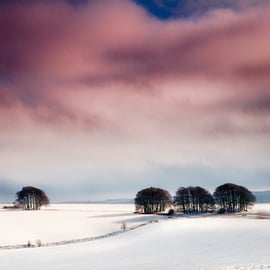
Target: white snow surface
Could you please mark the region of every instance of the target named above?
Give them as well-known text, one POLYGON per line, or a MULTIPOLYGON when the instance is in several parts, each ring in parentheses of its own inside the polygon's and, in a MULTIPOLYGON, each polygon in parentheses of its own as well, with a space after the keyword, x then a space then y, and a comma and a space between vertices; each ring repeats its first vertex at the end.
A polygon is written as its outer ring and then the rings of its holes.
POLYGON ((247 270, 270 269, 270 204, 258 204, 246 215, 235 215, 188 217, 188 216, 169 218, 162 216, 132 214, 134 210, 134 205, 62 204, 55 204, 40 211, 0 210, 0 269, 15 269, 26 270, 39 269, 43 270, 50 269, 64 270, 75 269, 79 270, 90 269, 112 269, 118 270, 141 269, 184 270, 193 269, 208 270, 212 269, 219 270, 247 270), (34 245, 37 239, 41 240, 42 244, 50 246, 14 248, 26 244, 29 239, 34 245), (130 229, 142 224, 147 224, 122 233, 120 227, 124 221, 130 229), (61 241, 73 240, 77 243, 67 244, 61 244, 61 241), (154 220, 159 222, 148 222, 154 220))

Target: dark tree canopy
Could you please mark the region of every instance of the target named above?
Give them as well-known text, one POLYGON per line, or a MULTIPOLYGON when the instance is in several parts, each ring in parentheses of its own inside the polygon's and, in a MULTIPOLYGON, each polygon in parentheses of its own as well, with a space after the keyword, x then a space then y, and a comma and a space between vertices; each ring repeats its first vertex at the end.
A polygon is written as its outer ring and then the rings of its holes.
POLYGON ((39 210, 43 205, 47 205, 49 204, 49 200, 47 196, 44 191, 35 187, 29 186, 25 186, 27 187, 23 187, 22 190, 16 193, 16 198, 15 203, 22 206, 24 210, 39 210))
POLYGON ((194 214, 198 214, 204 212, 206 212, 213 208, 215 204, 213 196, 206 190, 204 188, 197 186, 195 187, 191 186, 186 188, 185 187, 181 187, 177 190, 176 195, 174 199, 175 203, 179 206, 181 211, 184 213, 194 214))
POLYGON ((151 187, 142 190, 138 192, 135 199, 136 209, 142 209, 143 213, 148 214, 156 213, 165 211, 166 207, 172 203, 171 196, 168 191, 158 188, 151 187))
POLYGON ((214 197, 216 201, 216 203, 220 205, 221 209, 225 212, 230 212, 230 213, 234 212, 247 211, 248 207, 254 204, 256 200, 255 196, 245 187, 236 185, 231 183, 227 183, 218 187, 217 187, 214 193, 214 197))

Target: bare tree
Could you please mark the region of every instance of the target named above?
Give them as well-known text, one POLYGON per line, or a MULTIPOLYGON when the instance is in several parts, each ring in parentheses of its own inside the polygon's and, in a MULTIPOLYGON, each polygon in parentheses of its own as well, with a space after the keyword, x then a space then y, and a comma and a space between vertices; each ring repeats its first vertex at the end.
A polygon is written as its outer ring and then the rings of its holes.
POLYGON ((236 185, 231 183, 227 183, 218 187, 217 187, 214 193, 214 197, 216 201, 216 202, 220 207, 223 212, 227 212, 231 213, 234 212, 247 211, 248 207, 254 204, 256 200, 255 196, 245 187, 236 185))
POLYGON ((120 226, 121 230, 126 231, 127 229, 127 224, 124 222, 122 222, 121 227, 120 226))
POLYGON ((186 188, 185 187, 181 187, 177 190, 176 195, 174 199, 175 204, 179 206, 179 207, 183 213, 196 214, 203 213, 201 212, 206 212, 213 208, 215 204, 213 196, 206 190, 204 188, 197 186, 195 187, 191 186, 186 188))
POLYGON ((49 204, 49 200, 47 196, 44 191, 35 187, 29 186, 25 186, 27 187, 23 187, 21 191, 17 192, 16 195, 15 204, 18 205, 22 205, 23 209, 26 210, 38 210, 40 209, 42 205, 47 205, 49 204))
POLYGON ((172 203, 171 195, 170 195, 168 191, 158 188, 151 187, 142 190, 137 193, 135 200, 136 209, 142 209, 142 213, 149 214, 156 213, 165 211, 166 207, 172 203))

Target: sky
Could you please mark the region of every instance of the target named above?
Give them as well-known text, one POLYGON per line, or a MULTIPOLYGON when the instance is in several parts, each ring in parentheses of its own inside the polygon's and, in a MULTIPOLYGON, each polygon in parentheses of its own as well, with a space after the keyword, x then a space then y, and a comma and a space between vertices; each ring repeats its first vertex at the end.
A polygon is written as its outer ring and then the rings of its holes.
POLYGON ((52 201, 101 200, 112 198, 133 198, 140 189, 152 186, 166 189, 173 195, 180 186, 201 186, 213 192, 218 185, 229 182, 245 186, 251 190, 270 190, 270 61, 270 1, 240 0, 148 0, 49 0, 2 1, 0 6, 0 201, 12 201, 16 194, 23 186, 32 185, 43 189, 52 201))

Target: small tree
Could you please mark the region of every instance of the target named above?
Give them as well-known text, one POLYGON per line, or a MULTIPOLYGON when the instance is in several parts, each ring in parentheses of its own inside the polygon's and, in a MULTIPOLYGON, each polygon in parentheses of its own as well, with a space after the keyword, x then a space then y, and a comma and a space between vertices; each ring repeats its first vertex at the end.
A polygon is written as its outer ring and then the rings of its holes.
POLYGON ((121 226, 121 230, 126 231, 127 229, 127 224, 124 222, 122 222, 121 226))
POLYGON ((214 193, 214 197, 216 201, 216 202, 224 212, 230 212, 230 213, 234 212, 247 211, 248 207, 254 204, 256 200, 255 196, 245 187, 236 185, 231 183, 227 183, 218 187, 217 187, 214 193))
POLYGON ((137 193, 135 200, 136 209, 142 209, 144 214, 149 214, 161 212, 165 211, 166 207, 170 204, 172 203, 171 196, 168 191, 158 188, 151 187, 142 190, 137 193))
POLYGON ((174 199, 175 204, 178 205, 183 213, 196 214, 203 213, 201 212, 206 212, 213 208, 215 204, 213 196, 206 190, 203 188, 198 186, 194 187, 190 186, 192 187, 186 187, 188 188, 181 187, 177 190, 176 195, 174 199))
POLYGON ((25 186, 27 187, 23 187, 21 191, 17 192, 16 195, 15 204, 18 205, 22 205, 23 209, 26 210, 38 210, 40 209, 42 205, 47 205, 49 204, 49 200, 47 196, 44 191, 35 187, 29 186, 25 186))

